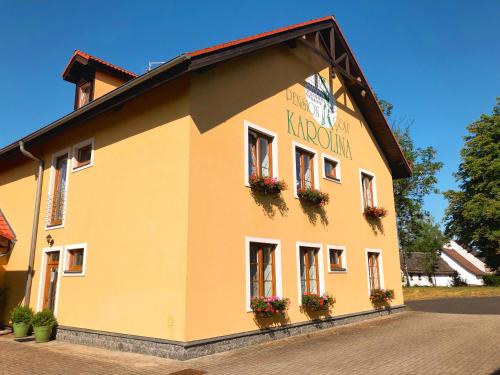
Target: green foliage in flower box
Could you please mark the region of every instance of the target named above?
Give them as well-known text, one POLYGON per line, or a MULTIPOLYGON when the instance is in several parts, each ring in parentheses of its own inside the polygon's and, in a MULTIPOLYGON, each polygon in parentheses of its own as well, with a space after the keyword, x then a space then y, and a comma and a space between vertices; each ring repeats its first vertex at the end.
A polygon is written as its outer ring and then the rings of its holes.
POLYGON ((250 186, 252 190, 266 195, 276 195, 281 193, 281 191, 286 190, 287 186, 284 181, 269 177, 259 177, 254 174, 251 175, 249 180, 250 186))
POLYGON ((269 297, 256 297, 251 300, 251 308, 255 315, 259 317, 270 317, 275 316, 284 315, 288 309, 290 301, 288 298, 283 298, 275 296, 269 297))
POLYGON ((377 304, 384 303, 390 301, 395 298, 394 297, 394 290, 376 289, 372 289, 371 292, 370 296, 370 300, 373 304, 377 304))
POLYGON ((312 205, 318 205, 316 206, 325 205, 329 202, 329 194, 316 189, 306 188, 308 189, 300 189, 296 192, 298 196, 301 201, 306 202, 312 205))
POLYGON ((334 297, 325 293, 325 294, 321 295, 317 294, 306 293, 302 295, 302 306, 307 309, 315 311, 322 310, 326 310, 333 306, 336 301, 334 297))
POLYGON ((388 212, 385 208, 381 207, 377 207, 373 206, 375 207, 366 207, 364 213, 364 214, 367 218, 374 219, 380 219, 386 216, 388 212))

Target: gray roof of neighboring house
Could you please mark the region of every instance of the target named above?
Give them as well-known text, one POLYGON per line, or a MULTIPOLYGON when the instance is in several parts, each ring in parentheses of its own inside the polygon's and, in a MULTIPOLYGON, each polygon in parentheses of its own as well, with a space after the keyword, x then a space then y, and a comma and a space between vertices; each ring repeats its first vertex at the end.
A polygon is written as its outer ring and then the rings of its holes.
MULTIPOLYGON (((422 252, 414 252, 409 255, 405 255, 407 269, 408 273, 425 274, 427 273, 423 269, 421 260, 425 257, 426 253, 422 252)), ((436 270, 434 274, 452 275, 454 271, 445 261, 440 258, 438 258, 436 266, 436 270)), ((404 270, 404 259, 402 253, 400 256, 400 261, 401 269, 404 270)))

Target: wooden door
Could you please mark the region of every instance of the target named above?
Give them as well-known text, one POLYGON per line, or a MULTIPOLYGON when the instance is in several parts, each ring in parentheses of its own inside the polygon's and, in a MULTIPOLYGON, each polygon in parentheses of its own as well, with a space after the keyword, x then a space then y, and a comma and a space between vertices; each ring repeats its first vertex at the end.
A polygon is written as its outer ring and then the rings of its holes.
POLYGON ((57 284, 59 268, 60 251, 53 251, 46 254, 47 259, 47 263, 45 271, 44 286, 43 309, 49 309, 54 310, 55 306, 55 298, 57 290, 57 284))

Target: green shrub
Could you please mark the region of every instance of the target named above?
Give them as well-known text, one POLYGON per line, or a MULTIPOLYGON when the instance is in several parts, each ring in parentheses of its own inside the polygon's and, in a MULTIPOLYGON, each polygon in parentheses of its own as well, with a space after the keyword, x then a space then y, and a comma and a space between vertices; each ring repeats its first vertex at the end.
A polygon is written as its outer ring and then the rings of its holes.
POLYGON ((487 274, 483 276, 483 279, 484 285, 489 286, 500 286, 500 275, 488 274, 487 274))
POLYGON ((17 306, 12 309, 12 310, 10 314, 10 318, 13 324, 14 323, 23 323, 30 324, 31 321, 33 317, 33 310, 29 307, 21 306, 17 306))
POLYGON ((454 271, 452 275, 451 276, 451 284, 453 287, 468 286, 467 282, 461 277, 457 271, 454 271))
POLYGON ((35 327, 49 326, 53 326, 57 324, 57 322, 55 318, 52 310, 45 309, 41 311, 34 314, 32 321, 32 325, 35 327))

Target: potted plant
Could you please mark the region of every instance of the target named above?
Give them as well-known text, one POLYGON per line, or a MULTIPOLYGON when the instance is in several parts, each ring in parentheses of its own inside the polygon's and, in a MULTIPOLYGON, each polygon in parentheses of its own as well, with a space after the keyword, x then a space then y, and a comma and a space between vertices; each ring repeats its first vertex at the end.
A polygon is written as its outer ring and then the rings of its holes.
POLYGON ((377 220, 382 218, 386 216, 388 212, 385 208, 381 207, 371 206, 373 207, 366 207, 364 211, 364 215, 369 219, 373 219, 377 220))
POLYGON ((269 297, 256 297, 251 300, 251 308, 254 313, 257 317, 266 318, 277 316, 283 316, 288 309, 289 303, 290 302, 288 298, 283 298, 275 296, 269 297))
POLYGON ((322 295, 311 293, 306 293, 302 295, 302 305, 305 309, 314 311, 323 310, 327 310, 334 305, 336 301, 334 297, 326 293, 322 295))
POLYGON ((374 305, 387 303, 393 299, 394 299, 394 290, 376 289, 372 289, 371 292, 370 296, 370 300, 374 305))
POLYGON ((53 328, 57 323, 52 310, 45 309, 41 311, 34 314, 32 321, 33 329, 34 327, 35 340, 37 343, 46 342, 50 339, 52 332, 53 328))
POLYGON ((250 186, 252 190, 260 193, 266 195, 277 195, 281 193, 281 191, 286 190, 287 186, 286 183, 275 178, 258 176, 256 174, 252 174, 249 180, 250 186))
POLYGON ((298 198, 303 202, 305 202, 311 205, 318 206, 326 205, 329 201, 329 194, 321 191, 317 189, 307 188, 305 189, 299 189, 297 192, 298 198))
POLYGON ((33 316, 33 311, 30 307, 22 306, 17 306, 12 309, 10 316, 12 323, 15 338, 19 338, 26 337, 28 333, 31 323, 33 316))

